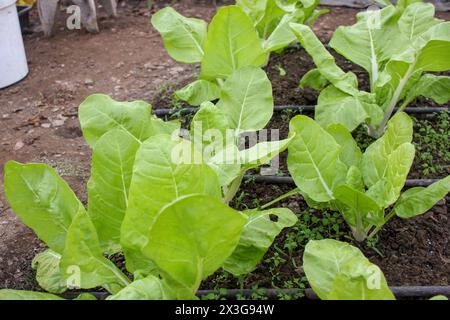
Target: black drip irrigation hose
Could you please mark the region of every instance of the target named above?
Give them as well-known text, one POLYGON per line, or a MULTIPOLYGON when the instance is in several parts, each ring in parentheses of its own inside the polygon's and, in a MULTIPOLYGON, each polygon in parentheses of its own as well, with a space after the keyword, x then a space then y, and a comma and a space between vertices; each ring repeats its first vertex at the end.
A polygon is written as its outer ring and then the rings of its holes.
MULTIPOLYGON (((153 112, 156 116, 160 117, 176 115, 188 115, 195 114, 199 108, 195 107, 188 107, 190 108, 174 109, 161 109, 163 108, 154 109, 153 112)), ((409 114, 430 114, 442 112, 450 111, 450 107, 407 107, 404 111, 409 114)), ((309 105, 282 105, 278 106, 274 106, 274 112, 293 111, 308 113, 313 113, 315 110, 315 106, 309 105)), ((397 111, 398 109, 394 110, 397 111)))
MULTIPOLYGON (((450 286, 394 286, 389 288, 397 299, 424 298, 426 299, 434 296, 441 295, 448 297, 450 297, 450 286)), ((259 290, 263 291, 263 296, 272 299, 276 299, 280 297, 280 295, 286 295, 296 297, 300 297, 304 296, 306 299, 315 300, 319 299, 315 292, 311 288, 303 289, 264 289, 258 288, 257 297, 261 296, 261 292, 259 290)), ((249 289, 226 289, 224 293, 220 293, 215 290, 199 290, 196 295, 201 298, 210 295, 215 297, 233 300, 240 296, 251 299, 256 292, 255 290, 249 289)), ((106 292, 88 292, 90 293, 100 300, 106 299, 110 294, 106 292)), ((74 291, 61 295, 67 299, 72 299, 77 297, 81 292, 74 291)))
MULTIPOLYGON (((262 183, 280 185, 295 185, 293 178, 289 176, 269 176, 249 175, 244 176, 244 181, 252 181, 256 183, 262 183)), ((438 179, 407 179, 404 187, 426 187, 438 181, 438 179)))
MULTIPOLYGON (((434 296, 441 295, 449 297, 450 295, 450 286, 400 286, 396 287, 389 287, 397 299, 418 298, 429 298, 434 296)), ((305 289, 264 289, 264 296, 270 299, 275 299, 282 295, 297 296, 302 294, 308 299, 315 300, 319 299, 315 292, 311 288, 305 289)), ((202 297, 209 295, 214 295, 228 299, 235 299, 238 294, 246 298, 251 298, 254 293, 255 295, 255 290, 249 289, 228 289, 224 294, 220 294, 216 291, 212 290, 201 290, 197 292, 197 296, 202 297)))

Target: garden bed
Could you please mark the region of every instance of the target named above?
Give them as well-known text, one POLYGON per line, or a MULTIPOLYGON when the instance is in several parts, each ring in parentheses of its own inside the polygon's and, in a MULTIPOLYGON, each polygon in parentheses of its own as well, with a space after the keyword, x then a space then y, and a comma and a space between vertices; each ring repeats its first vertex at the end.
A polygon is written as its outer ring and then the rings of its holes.
MULTIPOLYGON (((226 292, 222 289, 246 288, 255 290, 240 291, 248 298, 262 298, 265 294, 263 288, 291 289, 308 286, 301 267, 304 247, 309 240, 327 238, 349 241, 361 249, 366 256, 383 270, 389 284, 393 286, 447 286, 450 280, 450 223, 448 199, 443 200, 427 213, 419 217, 406 220, 396 218, 389 222, 374 241, 362 244, 352 240, 350 230, 338 212, 310 210, 300 195, 283 200, 280 204, 298 213, 299 220, 296 226, 283 231, 255 271, 245 277, 237 278, 226 272, 218 272, 201 285, 204 290, 215 290, 216 294, 226 292)), ((409 106, 409 110, 416 108, 431 109, 421 114, 412 114, 415 126, 413 142, 417 151, 414 163, 408 177, 409 187, 423 183, 428 186, 429 182, 422 179, 440 179, 450 174, 450 138, 450 114, 448 110, 450 104, 439 105, 429 99, 419 98, 409 106), (432 108, 444 108, 448 111, 433 112, 432 108)), ((314 66, 310 58, 301 47, 287 49, 281 54, 274 54, 266 68, 272 83, 276 106, 303 105, 310 106, 316 103, 318 94, 314 90, 297 88, 302 76, 314 66)), ((234 204, 237 209, 255 208, 295 188, 292 183, 273 184, 250 180, 242 186, 234 204)), ((280 139, 287 137, 289 130, 289 120, 297 114, 306 114, 312 116, 311 107, 301 110, 278 107, 267 128, 280 130, 280 139)), ((172 92, 190 82, 189 78, 177 86, 169 87, 153 100, 155 106, 167 106, 177 109, 190 108, 185 104, 172 99, 172 92)), ((360 88, 368 90, 368 83, 365 71, 353 65, 341 57, 337 57, 338 64, 346 71, 353 71, 358 77, 360 88)), ((366 135, 365 129, 360 127, 353 134, 363 151, 374 140, 366 135)), ((280 169, 278 175, 288 177, 286 162, 287 152, 280 155, 280 169)), ((189 109, 174 115, 184 119, 187 125, 195 109, 189 109)), ((289 298, 289 291, 280 291, 277 298, 289 298)), ((251 174, 259 174, 255 170, 251 174)))

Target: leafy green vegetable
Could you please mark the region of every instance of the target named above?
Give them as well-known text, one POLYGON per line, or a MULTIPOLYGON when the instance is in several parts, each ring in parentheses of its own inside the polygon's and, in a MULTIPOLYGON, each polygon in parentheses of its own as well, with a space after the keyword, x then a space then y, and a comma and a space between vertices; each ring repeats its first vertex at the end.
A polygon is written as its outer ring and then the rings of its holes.
POLYGON ((252 1, 237 1, 237 5, 221 7, 218 11, 207 28, 203 20, 184 17, 171 8, 166 7, 155 14, 152 19, 152 24, 160 33, 167 51, 172 58, 183 63, 201 63, 200 79, 175 92, 175 97, 192 105, 197 106, 204 102, 218 100, 224 82, 237 71, 246 67, 261 67, 265 65, 271 52, 282 50, 296 39, 290 28, 289 23, 311 23, 327 10, 315 10, 320 1, 293 1, 289 4, 276 0, 252 1))
POLYGON ((333 186, 340 183, 344 176, 342 176, 343 171, 338 168, 346 167, 339 159, 340 147, 333 137, 323 129, 313 120, 306 116, 295 116, 290 123, 290 132, 295 132, 296 135, 289 145, 288 166, 290 172, 296 184, 300 190, 308 194, 311 199, 318 202, 326 202, 334 199, 333 190, 333 186))
POLYGON ((50 249, 36 255, 32 262, 32 267, 36 272, 36 279, 40 286, 47 291, 53 293, 63 293, 67 288, 66 282, 61 273, 59 265, 61 259, 61 255, 55 252, 50 249))
POLYGON ((237 276, 251 273, 272 244, 275 238, 284 228, 293 226, 297 222, 297 217, 288 209, 282 208, 263 211, 252 210, 243 212, 248 215, 248 220, 244 227, 239 243, 232 255, 224 262, 224 269, 229 272, 237 276), (274 222, 270 219, 274 216, 274 222))
MULTIPOLYGON (((4 289, 0 289, 0 301, 3 300, 64 300, 64 299, 56 295, 51 294, 42 292, 39 292, 20 290, 4 289)), ((87 293, 83 293, 79 295, 73 300, 96 300, 95 296, 87 293)))
POLYGON ((11 207, 23 222, 28 226, 54 251, 61 254, 64 248, 68 229, 73 219, 79 210, 84 210, 83 206, 65 181, 60 178, 54 169, 47 165, 41 164, 23 164, 13 161, 8 161, 4 167, 5 173, 5 194, 9 202, 11 207))
POLYGON ((150 240, 143 250, 144 254, 148 255, 158 266, 163 272, 185 287, 191 289, 193 294, 197 291, 201 281, 221 267, 227 257, 231 255, 238 243, 241 232, 247 220, 246 216, 228 207, 218 199, 207 195, 193 195, 180 198, 162 209, 158 215, 158 219, 150 230, 150 240))
MULTIPOLYGON (((236 265, 244 266, 250 271, 259 261, 281 229, 295 223, 296 217, 288 209, 274 209, 264 212, 247 226, 248 215, 230 208, 227 204, 237 191, 245 171, 264 163, 286 148, 291 140, 263 142, 253 148, 238 150, 239 136, 232 131, 230 143, 224 145, 213 139, 209 143, 218 147, 216 151, 205 155, 202 151, 203 136, 197 143, 195 123, 192 127, 192 142, 180 137, 179 124, 156 119, 150 114, 151 106, 143 102, 117 102, 104 95, 92 95, 79 107, 83 133, 93 149, 91 177, 88 184, 88 211, 81 203, 67 185, 50 166, 37 164, 22 164, 12 161, 5 165, 5 193, 12 207, 23 221, 33 229, 50 248, 34 257, 33 264, 39 284, 47 291, 57 293, 76 288, 89 289, 102 287, 112 294, 108 299, 194 299, 201 281, 223 266, 231 255, 236 265), (124 254, 126 270, 117 267, 109 258, 113 254, 124 254), (243 256, 238 253, 250 245, 255 248, 254 254, 243 256), (232 154, 231 163, 222 162, 223 155, 232 154), (272 222, 269 215, 277 216, 278 221, 272 222), (245 228, 245 237, 240 237, 245 228)), ((225 133, 233 121, 238 124, 230 127, 243 131, 263 127, 270 118, 273 107, 270 83, 260 69, 243 68, 230 78, 237 84, 226 84, 226 97, 221 108, 211 103, 204 103, 195 118, 205 129, 225 133), (265 109, 266 116, 258 118, 249 112, 257 105, 265 109), (249 76, 248 94, 243 97, 237 88, 244 85, 249 76), (237 113, 223 112, 226 108, 239 110, 243 117, 236 122, 237 113)), ((56 295, 0 289, 0 299, 61 299, 56 295)), ((91 295, 81 295, 76 299, 96 299, 91 295)))
POLYGON ((224 82, 221 89, 220 99, 216 105, 210 102, 202 103, 191 124, 190 133, 194 146, 202 155, 204 160, 217 174, 224 196, 224 200, 227 204, 233 199, 241 184, 244 173, 248 170, 268 163, 281 152, 285 150, 293 137, 280 141, 264 141, 246 149, 241 146, 240 134, 245 133, 251 134, 265 127, 272 117, 274 105, 271 84, 265 73, 260 68, 248 66, 234 72, 224 82))
POLYGON ((200 105, 206 101, 212 101, 217 100, 220 96, 220 87, 216 84, 212 82, 206 80, 200 79, 189 84, 183 88, 175 92, 175 97, 179 99, 187 102, 191 105, 200 105))
POLYGON ((102 286, 112 293, 116 293, 129 284, 128 278, 109 260, 103 257, 103 253, 98 239, 95 227, 87 214, 84 210, 80 210, 74 218, 72 223, 67 232, 67 236, 65 248, 61 258, 60 267, 63 274, 68 283, 71 287, 87 289, 102 286))
POLYGON ((320 299, 325 300, 395 300, 394 296, 387 285, 386 280, 381 270, 364 256, 360 250, 346 243, 330 239, 323 240, 310 240, 306 246, 303 257, 303 268, 309 283, 320 299))
POLYGON ((58 296, 52 294, 46 293, 29 291, 19 290, 5 289, 1 289, 0 292, 0 300, 64 300, 64 299, 58 296))
MULTIPOLYGON (((215 172, 203 163, 177 163, 172 160, 172 153, 178 146, 188 150, 192 149, 191 142, 184 140, 174 140, 168 135, 159 135, 150 138, 144 142, 136 155, 129 192, 127 211, 121 229, 121 241, 127 260, 127 268, 132 272, 137 272, 140 258, 129 256, 127 252, 131 251, 136 255, 146 244, 150 240, 148 232, 156 220, 161 209, 176 199, 191 194, 208 194, 220 199, 221 195, 220 187, 215 172)), ((145 265, 149 263, 144 260, 145 265)))
POLYGON ((107 297, 107 300, 169 300, 174 299, 175 296, 170 287, 169 287, 160 279, 151 275, 145 278, 136 280, 116 294, 111 296, 107 297))
POLYGON ((321 91, 316 110, 316 119, 324 127, 334 123, 340 123, 351 131, 361 124, 366 122, 369 135, 377 138, 382 135, 390 118, 397 106, 401 111, 418 96, 424 96, 442 104, 449 101, 450 77, 430 75, 425 72, 446 71, 450 69, 450 23, 434 18, 435 11, 433 5, 419 1, 402 1, 395 7, 387 1, 380 1, 387 6, 378 11, 368 11, 359 13, 357 23, 351 26, 341 26, 335 32, 329 45, 337 52, 366 70, 370 79, 370 92, 359 91, 354 73, 346 73, 337 66, 333 57, 327 51, 310 29, 306 26, 298 24, 291 24, 292 29, 301 43, 313 58, 317 68, 305 75, 301 82, 301 86, 310 86, 321 91))
POLYGON ((263 48, 268 52, 276 51, 284 48, 295 41, 295 36, 289 28, 289 23, 306 23, 311 24, 321 15, 328 12, 328 10, 320 10, 316 9, 320 2, 319 0, 306 1, 298 0, 291 1, 265 0, 260 1, 244 0, 237 0, 236 4, 242 8, 252 20, 258 32, 259 36, 263 43, 263 48))
POLYGON ((232 74, 225 82, 222 88, 220 100, 218 103, 218 108, 222 109, 226 116, 229 129, 235 129, 237 135, 243 132, 256 131, 264 128, 271 118, 273 113, 274 104, 272 94, 272 86, 264 71, 258 68, 250 67, 245 67, 232 74))
POLYGON ((430 300, 442 300, 447 301, 450 299, 447 297, 442 295, 438 295, 436 296, 435 296, 429 299, 430 300))
POLYGON ((368 147, 363 154, 347 129, 341 125, 331 125, 326 130, 313 120, 305 116, 296 116, 291 120, 290 129, 295 135, 289 145, 288 168, 299 190, 306 198, 311 206, 339 210, 352 230, 355 240, 360 241, 373 236, 396 214, 404 218, 414 217, 427 211, 450 191, 450 176, 426 188, 413 188, 401 194, 414 158, 415 150, 411 143, 413 128, 412 122, 408 115, 400 111, 389 122, 385 134, 368 147), (389 208, 393 204, 395 208, 385 216, 385 210, 389 208))
POLYGON ((179 124, 175 122, 165 122, 151 115, 151 105, 143 101, 123 102, 116 101, 106 95, 98 94, 92 94, 80 104, 79 111, 79 120, 82 128, 83 134, 88 144, 93 147, 102 135, 115 128, 122 129, 132 138, 138 142, 142 142, 151 136, 162 133, 172 134, 175 130, 179 129, 179 124))
POLYGON ((432 208, 436 203, 447 195, 450 191, 450 176, 449 176, 437 182, 436 182, 428 187, 418 187, 410 189, 403 193, 399 200, 394 208, 396 215, 402 218, 408 218, 423 214, 432 208))
POLYGON ((161 34, 163 38, 165 47, 171 57, 180 62, 187 63, 197 63, 201 61, 204 55, 203 46, 206 38, 207 28, 207 23, 201 19, 187 18, 183 16, 170 7, 166 7, 153 15, 151 20, 152 24, 161 34))
POLYGON ((250 18, 246 15, 242 9, 236 6, 227 6, 219 9, 213 18, 208 28, 208 34, 205 43, 205 54, 202 60, 200 78, 215 82, 215 79, 226 79, 235 71, 246 66, 252 66, 259 67, 266 63, 267 57, 262 48, 258 36, 250 18))
POLYGON ((88 193, 89 201, 88 212, 90 217, 96 228, 101 246, 106 252, 113 253, 120 251, 120 230, 127 207, 128 197, 128 193, 131 181, 135 155, 141 144, 121 129, 114 129, 103 135, 93 149, 91 177, 88 183, 88 193))

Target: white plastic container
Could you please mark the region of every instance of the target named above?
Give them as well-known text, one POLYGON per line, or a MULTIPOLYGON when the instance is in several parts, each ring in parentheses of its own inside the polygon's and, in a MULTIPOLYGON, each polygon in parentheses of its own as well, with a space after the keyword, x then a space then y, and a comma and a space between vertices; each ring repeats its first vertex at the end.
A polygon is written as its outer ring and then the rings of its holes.
POLYGON ((12 84, 24 78, 28 72, 28 68, 21 31, 16 5, 16 0, 0 0, 0 88, 3 88, 12 84))

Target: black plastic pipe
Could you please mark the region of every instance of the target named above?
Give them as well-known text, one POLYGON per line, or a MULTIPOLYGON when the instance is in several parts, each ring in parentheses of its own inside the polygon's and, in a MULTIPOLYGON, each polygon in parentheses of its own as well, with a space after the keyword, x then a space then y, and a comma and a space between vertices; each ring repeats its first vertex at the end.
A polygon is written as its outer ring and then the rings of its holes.
MULTIPOLYGON (((448 297, 450 297, 450 286, 394 286, 389 288, 397 299, 420 298, 430 298, 434 296, 441 295, 448 297)), ((280 294, 288 295, 292 296, 304 294, 305 298, 317 301, 318 297, 312 289, 308 288, 306 289, 264 289, 264 296, 270 299, 274 299, 278 298, 280 294)), ((222 298, 229 299, 235 299, 239 295, 243 296, 250 299, 255 292, 255 290, 250 289, 227 289, 223 295, 214 290, 200 290, 196 293, 198 297, 203 297, 209 295, 216 295, 222 298)), ((103 300, 111 294, 105 292, 89 292, 92 294, 99 300, 103 300)), ((67 299, 72 299, 78 296, 81 292, 74 291, 63 294, 62 296, 67 299)))
MULTIPOLYGON (((195 114, 199 108, 196 107, 189 107, 191 108, 173 109, 154 109, 153 112, 156 116, 160 117, 169 116, 176 114, 185 115, 195 114)), ((429 114, 450 111, 450 108, 446 107, 408 107, 410 108, 405 108, 405 112, 411 114, 429 114)), ((313 113, 315 109, 315 106, 309 105, 281 105, 279 106, 275 106, 274 109, 275 112, 291 111, 299 111, 307 113, 313 113)))
MULTIPOLYGON (((257 183, 263 183, 281 185, 285 184, 288 185, 295 185, 293 178, 289 176, 269 176, 249 175, 244 176, 244 181, 253 181, 257 183)), ((407 187, 427 187, 433 183, 438 181, 438 179, 407 179, 405 185, 407 187)))
MULTIPOLYGON (((450 297, 450 286, 408 286, 404 287, 389 287, 397 299, 418 298, 429 298, 438 295, 450 297)), ((304 294, 307 299, 315 300, 319 298, 312 289, 308 288, 309 289, 264 289, 264 296, 272 299, 276 298, 281 294, 294 296, 300 294, 304 294)), ((201 290, 196 294, 201 297, 210 294, 216 294, 223 298, 230 299, 236 298, 237 295, 241 295, 247 298, 251 298, 255 291, 250 289, 228 289, 225 294, 219 294, 215 291, 211 290, 201 290)))

